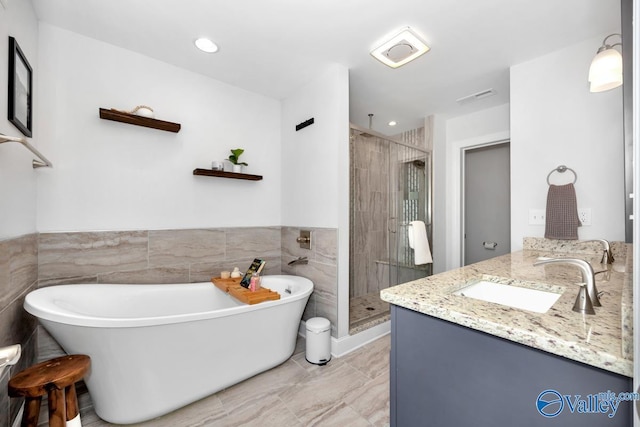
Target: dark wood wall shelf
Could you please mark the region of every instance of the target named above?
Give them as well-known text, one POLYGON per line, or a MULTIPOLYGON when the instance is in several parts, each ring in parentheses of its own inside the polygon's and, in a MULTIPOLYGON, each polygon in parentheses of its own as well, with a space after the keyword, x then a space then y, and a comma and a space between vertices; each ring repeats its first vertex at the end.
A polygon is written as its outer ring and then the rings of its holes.
POLYGON ((198 168, 193 170, 193 175, 207 176, 227 178, 236 179, 256 181, 262 180, 264 178, 260 175, 256 175, 241 173, 230 172, 198 168))
POLYGON ((135 125, 152 128, 165 131, 177 133, 181 129, 181 124, 136 115, 111 109, 99 108, 99 115, 101 119, 110 120, 135 125))

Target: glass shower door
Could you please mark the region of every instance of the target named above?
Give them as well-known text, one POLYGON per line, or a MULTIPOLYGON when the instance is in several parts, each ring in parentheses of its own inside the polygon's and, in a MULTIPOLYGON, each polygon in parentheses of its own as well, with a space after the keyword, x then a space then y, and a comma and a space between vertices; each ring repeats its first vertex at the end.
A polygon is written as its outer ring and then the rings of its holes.
POLYGON ((380 290, 425 276, 431 273, 431 266, 414 266, 413 250, 408 246, 407 226, 410 221, 419 220, 424 221, 430 234, 431 195, 430 190, 431 162, 430 153, 403 145, 380 136, 352 128, 350 142, 350 228, 349 313, 350 333, 354 334, 390 318, 388 304, 380 299, 380 290))
POLYGON ((431 194, 430 190, 431 164, 430 153, 397 144, 390 144, 390 158, 395 160, 391 164, 390 176, 394 177, 390 181, 390 202, 389 209, 391 216, 389 224, 390 237, 389 242, 389 281, 392 286, 425 277, 432 274, 432 264, 416 265, 413 249, 409 245, 408 235, 409 225, 412 221, 423 221, 426 227, 428 240, 431 241, 431 194))

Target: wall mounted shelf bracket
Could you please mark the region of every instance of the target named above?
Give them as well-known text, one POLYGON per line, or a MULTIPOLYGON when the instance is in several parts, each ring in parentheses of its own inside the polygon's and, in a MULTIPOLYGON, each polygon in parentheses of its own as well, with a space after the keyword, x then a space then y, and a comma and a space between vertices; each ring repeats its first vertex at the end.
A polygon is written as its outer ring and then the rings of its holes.
POLYGON ((53 167, 52 163, 41 153, 34 147, 24 138, 18 137, 13 137, 0 134, 0 144, 7 142, 17 142, 21 144, 39 158, 37 159, 32 159, 32 168, 49 167, 53 167))

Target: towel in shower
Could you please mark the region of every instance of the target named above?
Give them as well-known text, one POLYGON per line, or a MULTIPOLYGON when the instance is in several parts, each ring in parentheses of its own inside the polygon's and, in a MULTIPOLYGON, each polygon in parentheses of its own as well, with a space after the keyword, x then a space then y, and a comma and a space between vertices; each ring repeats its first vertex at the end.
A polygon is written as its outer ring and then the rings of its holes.
POLYGON ((564 185, 550 185, 547 198, 545 233, 544 237, 549 239, 578 240, 578 235, 577 229, 581 224, 578 216, 575 189, 572 183, 564 185))
POLYGON ((414 264, 419 265, 431 263, 433 262, 428 240, 427 236, 425 223, 422 221, 413 221, 409 223, 408 232, 409 247, 414 249, 414 264))

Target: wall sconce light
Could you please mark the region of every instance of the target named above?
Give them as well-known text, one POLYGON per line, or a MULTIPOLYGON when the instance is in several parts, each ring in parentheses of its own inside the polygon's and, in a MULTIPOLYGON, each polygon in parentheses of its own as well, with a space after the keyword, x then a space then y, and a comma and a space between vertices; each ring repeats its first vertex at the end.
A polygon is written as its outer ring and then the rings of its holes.
POLYGON ((612 89, 622 85, 623 81, 622 69, 623 71, 622 57, 621 53, 614 49, 615 46, 622 46, 621 42, 615 43, 611 45, 607 44, 607 40, 613 36, 617 36, 621 38, 621 34, 614 33, 605 38, 602 45, 598 50, 596 55, 592 61, 589 71, 590 92, 600 92, 612 89))

